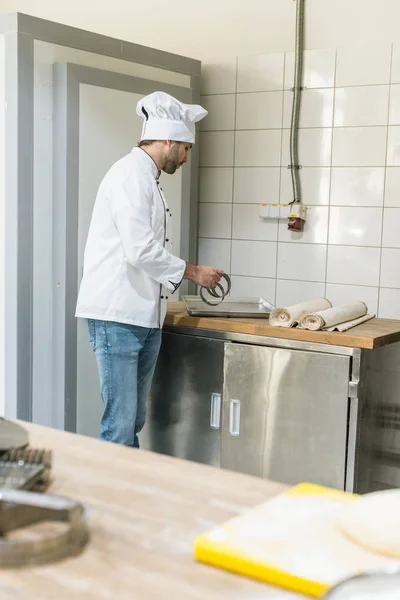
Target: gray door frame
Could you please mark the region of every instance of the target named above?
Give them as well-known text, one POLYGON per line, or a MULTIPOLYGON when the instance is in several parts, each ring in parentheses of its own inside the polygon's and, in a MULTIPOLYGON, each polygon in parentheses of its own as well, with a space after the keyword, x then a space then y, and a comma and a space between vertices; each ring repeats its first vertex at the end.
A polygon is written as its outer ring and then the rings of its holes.
MULTIPOLYGON (((192 102, 198 102, 201 65, 199 61, 136 44, 66 26, 18 13, 0 15, 0 33, 5 35, 5 88, 7 112, 5 135, 6 152, 5 177, 5 235, 4 246, 6 270, 5 279, 5 354, 4 374, 5 416, 32 421, 33 359, 33 256, 34 126, 34 41, 37 40, 187 75, 190 79, 192 102)), ((195 145, 192 157, 192 169, 190 185, 190 205, 182 207, 182 219, 190 225, 182 241, 187 261, 196 262, 196 254, 198 163, 198 149, 195 145)))
MULTIPOLYGON (((52 426, 75 432, 77 423, 77 321, 75 317, 76 302, 78 291, 78 222, 79 200, 79 142, 80 88, 81 84, 146 95, 158 89, 174 95, 187 104, 192 101, 192 89, 94 68, 68 63, 55 63, 53 69, 53 136, 54 167, 53 208, 53 280, 57 284, 52 286, 53 306, 52 346, 53 364, 53 386, 52 426)), ((190 215, 189 211, 184 211, 181 220, 181 254, 186 257, 190 252, 190 241, 189 237, 190 215)), ((190 195, 191 169, 182 169, 182 200, 188 199, 190 195)), ((191 203, 183 201, 182 208, 191 203)))

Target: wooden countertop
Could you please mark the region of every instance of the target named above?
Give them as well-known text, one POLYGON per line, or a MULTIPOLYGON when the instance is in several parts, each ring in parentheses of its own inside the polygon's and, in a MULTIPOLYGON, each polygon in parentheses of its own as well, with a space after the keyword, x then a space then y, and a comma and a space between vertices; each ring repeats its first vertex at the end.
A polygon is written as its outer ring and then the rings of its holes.
POLYGON ((400 321, 385 319, 373 319, 344 333, 301 330, 294 328, 290 329, 278 327, 271 327, 267 319, 248 319, 205 317, 189 317, 183 302, 169 303, 165 324, 174 326, 187 327, 244 334, 309 342, 355 348, 372 349, 388 345, 400 341, 400 321))
POLYGON ((56 564, 20 570, 2 570, 0 578, 0 600, 129 600, 151 600, 175 598, 181 600, 219 600, 228 598, 232 600, 301 600, 301 596, 220 570, 197 563, 192 557, 192 545, 195 537, 246 509, 256 505, 284 490, 285 486, 259 479, 139 450, 132 449, 72 434, 21 422, 30 432, 31 446, 52 448, 54 461, 53 474, 54 482, 48 492, 73 497, 88 505, 91 540, 82 555, 56 564))

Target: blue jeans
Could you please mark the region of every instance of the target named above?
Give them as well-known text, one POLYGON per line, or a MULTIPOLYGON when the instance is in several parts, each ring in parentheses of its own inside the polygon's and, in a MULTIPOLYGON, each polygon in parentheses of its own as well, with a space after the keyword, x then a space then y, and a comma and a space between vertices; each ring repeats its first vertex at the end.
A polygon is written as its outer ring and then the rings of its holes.
POLYGON ((146 413, 146 402, 148 397, 161 343, 161 329, 152 329, 126 324, 96 320, 88 320, 89 338, 90 343, 95 353, 99 374, 101 395, 104 403, 104 411, 101 423, 100 439, 133 447, 139 447, 138 435, 144 426, 146 413))

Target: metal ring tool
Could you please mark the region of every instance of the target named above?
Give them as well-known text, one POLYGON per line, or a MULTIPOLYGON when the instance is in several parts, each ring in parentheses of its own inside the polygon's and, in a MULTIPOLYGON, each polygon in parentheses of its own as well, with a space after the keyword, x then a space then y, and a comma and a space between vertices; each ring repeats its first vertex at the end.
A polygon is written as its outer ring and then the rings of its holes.
POLYGON ((54 562, 70 556, 74 556, 81 552, 89 538, 89 534, 84 506, 73 499, 37 493, 46 490, 51 480, 52 454, 51 450, 42 450, 29 447, 29 433, 19 424, 0 418, 0 567, 14 568, 54 562))
POLYGON ((61 560, 79 554, 87 543, 89 536, 86 520, 85 510, 82 504, 72 499, 59 496, 45 495, 27 491, 2 488, 0 492, 0 567, 21 567, 35 565, 40 565, 61 560), (52 531, 35 539, 29 537, 13 539, 6 538, 7 533, 32 525, 38 524, 43 522, 61 522, 65 524, 61 531, 52 531))
POLYGON ((231 281, 229 276, 224 273, 221 278, 226 281, 226 290, 221 283, 218 283, 215 289, 200 287, 200 296, 203 302, 210 306, 217 306, 222 303, 226 296, 230 293, 231 287, 231 281), (211 298, 211 300, 206 298, 204 294, 208 294, 211 298))

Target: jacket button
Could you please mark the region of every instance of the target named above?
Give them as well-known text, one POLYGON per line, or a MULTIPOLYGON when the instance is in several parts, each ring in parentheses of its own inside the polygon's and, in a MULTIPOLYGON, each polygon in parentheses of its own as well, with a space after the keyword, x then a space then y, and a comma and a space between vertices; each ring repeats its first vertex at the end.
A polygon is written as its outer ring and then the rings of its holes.
POLYGON ((170 241, 167 237, 166 240, 166 242, 169 242, 170 241))
POLYGON ((167 207, 166 212, 170 212, 170 209, 168 208, 167 207))
POLYGON ((161 296, 161 299, 164 299, 164 296, 161 296))

